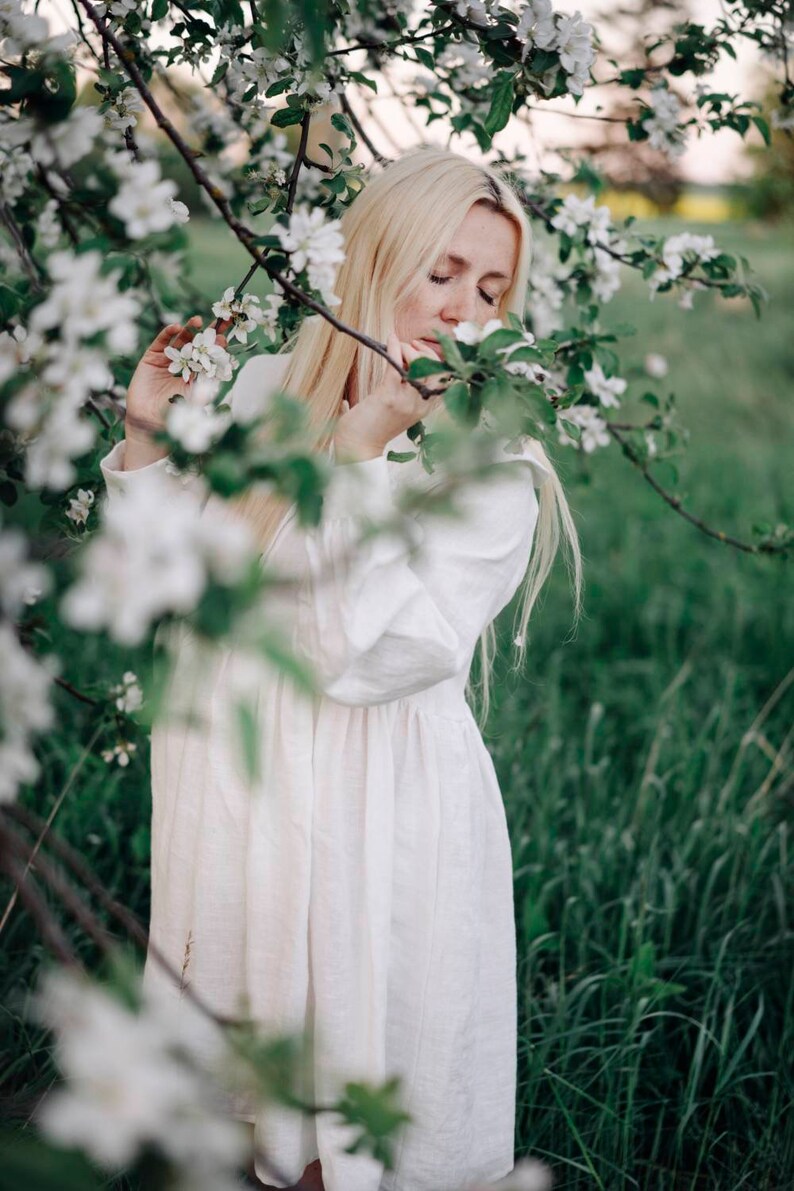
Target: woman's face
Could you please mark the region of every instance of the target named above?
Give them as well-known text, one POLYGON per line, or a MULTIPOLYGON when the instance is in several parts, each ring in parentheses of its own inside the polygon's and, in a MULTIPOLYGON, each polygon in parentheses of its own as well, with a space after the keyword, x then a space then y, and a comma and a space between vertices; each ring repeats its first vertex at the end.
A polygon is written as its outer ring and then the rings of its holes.
POLYGON ((399 305, 396 312, 396 334, 403 343, 419 339, 438 349, 437 333, 452 334, 457 323, 472 321, 482 326, 491 318, 497 317, 501 297, 509 287, 517 264, 519 245, 519 234, 513 220, 483 204, 475 203, 458 227, 446 252, 439 256, 430 272, 410 299, 399 305))

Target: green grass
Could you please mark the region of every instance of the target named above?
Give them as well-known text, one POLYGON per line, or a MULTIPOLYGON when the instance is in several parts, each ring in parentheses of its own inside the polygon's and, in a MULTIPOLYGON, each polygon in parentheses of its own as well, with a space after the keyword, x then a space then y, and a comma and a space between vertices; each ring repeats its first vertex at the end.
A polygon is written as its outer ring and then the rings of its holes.
MULTIPOLYGON (((794 1164, 792 1120, 792 941, 786 906, 791 896, 791 687, 784 687, 794 656, 794 613, 786 570, 779 560, 746 556, 704 536, 665 506, 635 470, 612 449, 587 458, 559 448, 556 457, 581 535, 586 575, 585 616, 571 639, 571 606, 564 570, 558 567, 534 616, 526 673, 519 680, 507 673, 505 622, 487 736, 505 797, 513 845, 519 956, 519 1080, 516 1151, 547 1158, 555 1167, 555 1190, 790 1191, 794 1164)), ((639 332, 621 348, 631 394, 672 388, 692 438, 678 465, 686 506, 709 524, 747 540, 755 521, 792 520, 790 409, 794 359, 788 319, 794 297, 791 241, 780 231, 731 224, 712 230, 724 247, 749 254, 773 299, 760 323, 746 305, 700 294, 688 315, 663 294, 649 304, 646 287, 633 276, 608 310, 611 322, 634 321, 639 332), (663 383, 642 379, 642 361, 649 350, 667 355, 671 371, 663 383)), ((130 770, 108 770, 96 756, 88 759, 56 822, 60 832, 82 850, 103 880, 143 919, 147 918, 148 777, 143 732, 130 770)), ((43 953, 25 913, 16 909, 3 939, 6 1064, 0 1093, 20 1120, 53 1076, 39 1032, 23 1024, 9 997, 29 985, 43 953)), ((43 745, 45 779, 29 801, 45 814, 94 729, 84 708, 59 691, 60 730, 43 745)), ((212 299, 244 274, 248 260, 218 224, 191 224, 196 286, 212 299)), ((144 670, 144 659, 74 636, 64 641, 65 672, 114 682, 125 668, 144 670)), ((94 966, 98 957, 83 940, 80 949, 94 966)))

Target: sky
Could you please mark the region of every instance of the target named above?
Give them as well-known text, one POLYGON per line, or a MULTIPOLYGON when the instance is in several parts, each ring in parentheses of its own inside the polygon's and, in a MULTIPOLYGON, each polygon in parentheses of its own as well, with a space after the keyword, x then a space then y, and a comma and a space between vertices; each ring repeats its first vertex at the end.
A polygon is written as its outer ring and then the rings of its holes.
MULTIPOLYGON (((587 90, 577 106, 570 97, 537 103, 531 129, 514 119, 500 135, 498 143, 508 152, 518 148, 527 154, 530 165, 552 168, 559 164, 554 151, 556 147, 577 145, 588 139, 598 127, 597 122, 581 118, 598 112, 599 93, 587 90)), ((747 174, 751 168, 737 133, 724 130, 697 138, 691 137, 686 152, 679 162, 682 174, 689 181, 705 184, 728 182, 747 174)), ((419 113, 407 112, 400 101, 381 93, 373 106, 373 120, 367 128, 375 142, 387 155, 425 139, 435 143, 447 143, 439 122, 425 130, 419 113)), ((755 97, 761 72, 757 51, 751 44, 742 42, 738 47, 738 62, 724 56, 712 76, 717 89, 749 98, 755 97)), ((607 37, 610 33, 610 14, 618 7, 613 0, 574 0, 569 4, 554 2, 554 8, 563 11, 579 10, 607 37)), ((38 12, 49 17, 54 31, 73 26, 74 20, 68 0, 42 0, 38 12)), ((708 27, 721 16, 720 0, 689 0, 688 9, 692 19, 708 27)), ((760 142, 760 136, 754 129, 748 136, 760 142)), ((472 147, 475 157, 478 151, 472 137, 472 147)))

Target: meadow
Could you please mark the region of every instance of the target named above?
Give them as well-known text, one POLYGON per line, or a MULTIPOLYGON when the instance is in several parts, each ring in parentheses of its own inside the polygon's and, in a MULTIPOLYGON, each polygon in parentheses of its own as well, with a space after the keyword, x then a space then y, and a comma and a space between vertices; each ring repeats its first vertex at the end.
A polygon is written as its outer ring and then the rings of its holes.
MULTIPOLYGON (((560 563, 533 618, 525 673, 510 672, 511 616, 502 620, 492 706, 485 732, 504 794, 513 845, 519 958, 519 1084, 516 1149, 553 1165, 556 1191, 597 1188, 606 1191, 789 1191, 794 1185, 794 994, 791 914, 792 706, 794 702, 794 611, 790 573, 782 560, 742 553, 705 536, 671 510, 614 446, 590 457, 561 447, 554 452, 580 533, 585 563, 585 614, 574 633, 566 571, 560 563)), ((747 254, 771 297, 760 322, 747 304, 698 293, 693 312, 681 312, 669 294, 649 302, 645 284, 633 276, 606 310, 611 320, 634 323, 638 332, 621 347, 629 388, 621 420, 646 415, 631 395, 672 389, 691 440, 676 462, 679 479, 662 463, 658 479, 708 524, 750 542, 754 523, 794 519, 791 467, 794 251, 789 233, 746 223, 706 227, 727 250, 747 254), (649 380, 642 363, 648 351, 666 356, 670 373, 661 381, 649 380)), ((58 692, 59 728, 41 746, 46 778, 25 800, 45 815, 69 773, 80 763, 55 828, 81 850, 102 880, 145 921, 148 911, 148 777, 145 732, 129 769, 110 768, 85 749, 97 729, 82 705, 58 692)), ((54 1077, 46 1039, 21 1017, 16 1000, 28 988, 44 952, 24 912, 16 907, 3 934, 4 1067, 0 1091, 10 1120, 23 1122, 54 1077)), ((196 290, 214 300, 245 273, 247 259, 217 224, 190 223, 196 290)), ((146 660, 98 641, 73 638, 63 644, 66 671, 116 677, 146 660)), ((82 939, 78 948, 93 967, 101 966, 95 950, 82 939)))

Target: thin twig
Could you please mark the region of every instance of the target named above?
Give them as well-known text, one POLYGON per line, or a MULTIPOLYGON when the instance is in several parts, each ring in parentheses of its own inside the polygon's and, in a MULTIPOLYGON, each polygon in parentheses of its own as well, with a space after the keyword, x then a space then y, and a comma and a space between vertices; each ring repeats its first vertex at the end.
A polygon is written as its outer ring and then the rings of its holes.
POLYGON ((389 158, 380 153, 368 136, 357 116, 355 114, 346 96, 343 93, 340 98, 342 108, 362 142, 373 157, 380 165, 385 165, 389 163, 389 158))
POLYGON ((784 548, 746 543, 721 531, 712 529, 701 519, 685 509, 680 499, 669 492, 658 482, 621 433, 610 423, 606 423, 608 430, 619 444, 633 465, 641 472, 648 483, 666 503, 685 519, 709 537, 751 554, 775 554, 784 548))

